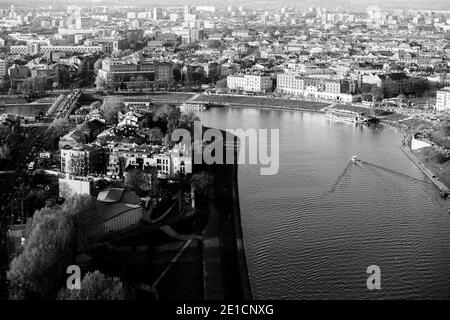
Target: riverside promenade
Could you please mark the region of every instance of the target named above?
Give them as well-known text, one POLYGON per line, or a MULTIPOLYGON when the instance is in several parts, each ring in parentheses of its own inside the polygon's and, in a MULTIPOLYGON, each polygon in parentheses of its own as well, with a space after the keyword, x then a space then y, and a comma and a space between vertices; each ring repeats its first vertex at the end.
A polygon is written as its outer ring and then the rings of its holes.
POLYGON ((425 166, 411 151, 409 147, 406 144, 406 135, 400 146, 401 149, 416 166, 427 176, 440 191, 442 194, 446 196, 450 194, 450 190, 442 183, 436 175, 432 173, 432 171, 425 166))
MULTIPOLYGON (((208 202, 209 219, 203 233, 203 259, 204 293, 205 300, 226 300, 230 299, 249 300, 253 298, 248 272, 240 213, 238 187, 238 164, 233 164, 211 165, 211 172, 214 177, 214 193, 215 197, 208 202)), ((237 158, 236 143, 224 146, 224 148, 233 148, 237 158)))

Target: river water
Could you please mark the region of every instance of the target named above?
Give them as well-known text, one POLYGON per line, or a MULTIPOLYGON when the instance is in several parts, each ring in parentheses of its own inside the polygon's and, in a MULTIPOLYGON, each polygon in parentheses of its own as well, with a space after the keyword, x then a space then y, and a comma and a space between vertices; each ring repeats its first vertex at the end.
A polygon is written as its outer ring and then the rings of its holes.
POLYGON ((239 197, 248 265, 253 292, 256 299, 415 299, 450 298, 450 216, 447 212, 450 202, 441 199, 437 190, 399 148, 402 135, 394 129, 379 125, 371 127, 331 121, 319 113, 248 109, 213 109, 200 113, 204 125, 225 129, 234 128, 278 128, 280 132, 280 170, 274 176, 261 176, 258 165, 239 165, 239 197), (371 264, 381 268, 381 290, 368 290, 366 284, 369 275, 366 271, 371 264), (368 163, 350 165, 349 160, 355 154, 368 163))

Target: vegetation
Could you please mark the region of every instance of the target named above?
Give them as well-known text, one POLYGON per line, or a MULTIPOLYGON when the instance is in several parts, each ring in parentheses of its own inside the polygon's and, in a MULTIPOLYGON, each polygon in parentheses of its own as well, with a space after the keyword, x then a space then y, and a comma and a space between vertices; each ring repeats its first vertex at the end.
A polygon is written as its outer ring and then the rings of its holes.
POLYGON ((51 207, 47 207, 35 212, 27 231, 29 235, 23 252, 12 261, 7 276, 10 283, 10 299, 28 299, 35 298, 46 299, 55 297, 60 288, 64 286, 66 277, 66 269, 74 260, 77 253, 84 250, 95 241, 96 235, 90 226, 97 219, 95 203, 90 196, 76 196, 66 200, 63 205, 51 207))
POLYGON ((199 118, 192 113, 186 114, 181 112, 176 106, 172 105, 164 105, 158 110, 154 116, 153 120, 163 131, 169 139, 174 130, 178 128, 183 128, 189 130, 193 136, 194 122, 199 118))
POLYGON ((132 169, 126 176, 125 182, 125 186, 134 191, 135 191, 137 195, 144 195, 150 191, 157 183, 157 171, 155 167, 150 167, 149 171, 145 171, 139 168, 132 169))
POLYGON ((214 184, 214 177, 210 174, 204 171, 203 171, 196 173, 192 174, 190 181, 191 181, 192 186, 197 194, 202 197, 208 199, 213 197, 214 196, 214 192, 213 188, 214 184))
POLYGON ((61 289, 58 295, 57 299, 62 300, 123 300, 128 298, 131 294, 131 290, 125 287, 120 278, 114 277, 108 277, 97 270, 97 271, 91 273, 87 273, 83 278, 81 282, 81 289, 77 290, 75 289, 71 290, 66 288, 61 289))
POLYGON ((107 97, 103 102, 103 103, 100 108, 103 113, 105 120, 110 123, 116 123, 118 120, 118 113, 119 111, 123 111, 125 109, 125 105, 121 99, 116 97, 107 97))

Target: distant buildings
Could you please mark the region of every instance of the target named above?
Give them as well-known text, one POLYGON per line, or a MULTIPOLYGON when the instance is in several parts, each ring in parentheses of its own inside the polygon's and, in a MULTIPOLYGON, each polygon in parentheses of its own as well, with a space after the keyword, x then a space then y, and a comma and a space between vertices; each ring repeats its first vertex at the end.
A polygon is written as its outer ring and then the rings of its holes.
POLYGON ((172 79, 172 64, 167 62, 136 60, 130 60, 126 61, 115 59, 106 59, 102 61, 102 67, 98 73, 99 77, 113 86, 116 90, 120 89, 143 88, 152 88, 167 87, 172 79))
POLYGON ((7 75, 8 73, 9 63, 8 59, 0 59, 0 77, 3 77, 7 75))
POLYGON ((26 45, 10 46, 10 53, 13 54, 33 55, 42 54, 53 52, 68 52, 89 53, 100 52, 104 49, 101 45, 89 46, 57 46, 49 45, 41 46, 38 44, 34 44, 30 45, 26 45))
POLYGON ((439 111, 446 111, 450 110, 450 87, 447 87, 440 90, 439 89, 436 93, 436 110, 439 111))
POLYGON ((405 73, 389 73, 385 74, 378 74, 374 75, 368 74, 363 76, 362 83, 374 85, 380 90, 384 97, 392 97, 396 96, 400 94, 405 94, 414 93, 415 85, 415 79, 406 75, 405 73))
POLYGON ((153 20, 161 20, 163 18, 162 13, 162 8, 158 7, 155 7, 153 10, 153 20))

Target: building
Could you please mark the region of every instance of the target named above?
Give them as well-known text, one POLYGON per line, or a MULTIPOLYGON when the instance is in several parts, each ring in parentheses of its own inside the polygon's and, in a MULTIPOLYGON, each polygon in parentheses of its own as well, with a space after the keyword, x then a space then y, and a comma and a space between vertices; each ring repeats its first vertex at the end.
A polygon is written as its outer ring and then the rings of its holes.
POLYGON ((84 43, 85 46, 96 47, 102 47, 101 51, 105 53, 113 53, 119 50, 124 50, 129 48, 128 42, 126 38, 124 37, 116 37, 112 38, 103 38, 87 39, 84 43))
POLYGON ((334 101, 349 102, 355 101, 355 99, 359 96, 355 95, 357 84, 355 80, 316 76, 304 76, 295 72, 290 72, 286 73, 277 74, 277 91, 284 93, 295 95, 334 101))
POLYGON ((270 76, 256 75, 231 75, 227 77, 227 85, 228 89, 232 90, 250 92, 261 93, 266 92, 270 92, 272 89, 273 82, 270 76))
POLYGON ((87 142, 87 137, 84 133, 80 128, 75 128, 60 138, 59 143, 59 148, 61 149, 69 147, 73 148, 76 145, 81 143, 82 144, 87 142))
POLYGON ((109 158, 107 168, 107 176, 108 176, 114 179, 122 179, 124 176, 126 171, 133 168, 138 168, 145 170, 150 167, 157 167, 157 177, 164 179, 169 178, 177 173, 192 173, 192 158, 186 153, 184 149, 178 146, 175 147, 167 152, 156 146, 145 146, 147 145, 138 146, 130 144, 122 144, 124 143, 109 147, 109 158))
POLYGON ((95 46, 53 46, 54 45, 46 46, 41 46, 36 43, 31 45, 27 45, 11 46, 10 51, 11 54, 15 54, 32 55, 43 54, 53 52, 68 52, 85 53, 89 53, 100 52, 104 49, 101 45, 95 46))
POLYGON ((9 63, 8 59, 0 59, 0 77, 3 77, 7 75, 8 73, 9 63))
POLYGON ((168 62, 162 62, 150 60, 131 60, 127 61, 112 59, 106 59, 102 61, 102 67, 99 71, 98 75, 106 81, 112 84, 115 90, 124 90, 134 88, 155 88, 168 87, 173 78, 172 71, 172 64, 168 62))
POLYGON ((398 96, 400 94, 407 94, 414 93, 415 85, 415 79, 406 75, 406 74, 402 72, 400 73, 378 74, 369 74, 363 75, 362 83, 372 85, 380 89, 384 97, 386 98, 398 96))
POLYGON ((63 198, 67 198, 77 194, 82 195, 92 195, 93 189, 94 191, 93 185, 93 181, 91 178, 70 176, 68 173, 64 178, 59 178, 59 196, 63 198))
POLYGON ((204 39, 205 35, 205 33, 203 29, 198 28, 194 27, 195 28, 173 28, 172 30, 176 35, 180 36, 183 44, 186 44, 204 39))
POLYGON ((436 110, 439 111, 446 111, 450 110, 450 87, 446 87, 436 92, 436 110))
POLYGON ((95 24, 95 20, 91 18, 87 17, 78 17, 75 21, 75 29, 80 30, 80 29, 84 30, 86 29, 90 29, 94 28, 95 24))
POLYGON ((78 176, 86 176, 90 174, 102 173, 104 161, 103 150, 100 146, 93 144, 76 144, 74 147, 67 146, 61 149, 61 172, 71 175, 78 176))
POLYGON ((160 7, 155 7, 153 10, 153 20, 161 20, 162 18, 162 8, 160 7))
POLYGON ((140 223, 142 218, 142 214, 141 199, 132 191, 125 190, 122 188, 110 188, 112 189, 100 191, 97 197, 97 199, 100 205, 98 206, 101 218, 101 222, 95 226, 99 229, 95 230, 101 234, 117 231, 134 226, 140 223))

